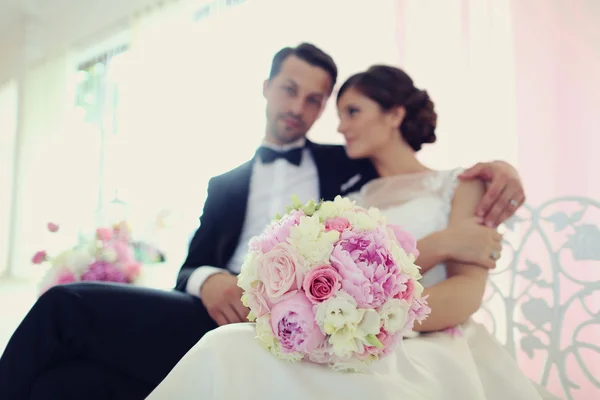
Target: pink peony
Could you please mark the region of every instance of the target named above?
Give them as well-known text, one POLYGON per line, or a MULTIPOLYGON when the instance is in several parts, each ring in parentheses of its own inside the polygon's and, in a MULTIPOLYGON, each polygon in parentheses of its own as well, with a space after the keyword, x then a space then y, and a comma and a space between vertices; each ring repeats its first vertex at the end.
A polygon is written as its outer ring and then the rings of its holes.
POLYGON ((101 281, 123 283, 127 283, 127 278, 114 264, 103 261, 96 261, 90 265, 88 270, 82 274, 81 281, 101 281))
POLYGON ((374 231, 359 232, 347 231, 343 232, 339 241, 335 246, 331 256, 332 265, 342 277, 342 288, 355 298, 360 307, 378 307, 384 304, 389 298, 393 298, 406 291, 406 279, 401 273, 386 245, 386 235, 383 230, 379 229, 374 231))
POLYGON ((396 239, 401 247, 404 249, 407 254, 414 254, 415 259, 419 257, 419 252, 417 248, 417 241, 414 236, 397 225, 391 225, 391 224, 387 226, 394 232, 396 239))
POLYGON ((296 291, 302 287, 302 282, 304 277, 302 271, 301 257, 293 247, 287 243, 279 243, 270 251, 260 257, 257 269, 258 277, 264 283, 266 295, 274 302, 282 301, 281 297, 291 291, 296 291))
POLYGON ((32 259, 32 263, 35 264, 40 264, 45 261, 47 260, 47 255, 46 251, 42 250, 35 253, 32 259))
POLYGON ((250 242, 249 247, 251 251, 259 251, 263 253, 267 253, 273 249, 277 244, 286 242, 290 235, 290 231, 293 226, 298 225, 301 217, 305 215, 303 211, 297 210, 285 216, 279 221, 271 226, 262 234, 253 238, 250 242))
POLYGON ((319 347, 326 340, 326 336, 321 330, 316 322, 313 310, 313 305, 302 292, 297 292, 296 294, 274 305, 271 314, 271 327, 283 353, 296 352, 308 353, 313 351, 319 347))
POLYGON ((428 305, 426 300, 428 296, 428 294, 419 299, 413 298, 408 314, 407 322, 403 331, 408 332, 412 330, 416 321, 420 323, 427 318, 427 316, 431 313, 431 309, 428 305))
POLYGON ((325 229, 326 231, 330 231, 334 230, 339 232, 341 233, 346 230, 350 228, 351 225, 348 219, 343 217, 336 217, 334 218, 330 218, 325 221, 325 229))
POLYGON ((266 295, 264 283, 260 282, 254 287, 253 287, 247 292, 248 296, 248 303, 249 307, 257 318, 261 317, 270 312, 273 304, 266 295))
POLYGON ((55 224, 56 223, 49 222, 47 225, 47 229, 51 232, 57 232, 59 229, 59 225, 55 224))
POLYGON ((310 269, 306 274, 303 281, 302 287, 308 299, 314 304, 315 304, 325 301, 338 291, 341 287, 341 282, 342 278, 335 268, 330 265, 321 265, 310 269))
POLYGON ((404 274, 401 275, 401 281, 402 279, 404 286, 405 284, 405 290, 401 292, 398 293, 395 298, 401 299, 405 300, 410 303, 412 302, 413 292, 414 294, 415 283, 414 279, 404 274))

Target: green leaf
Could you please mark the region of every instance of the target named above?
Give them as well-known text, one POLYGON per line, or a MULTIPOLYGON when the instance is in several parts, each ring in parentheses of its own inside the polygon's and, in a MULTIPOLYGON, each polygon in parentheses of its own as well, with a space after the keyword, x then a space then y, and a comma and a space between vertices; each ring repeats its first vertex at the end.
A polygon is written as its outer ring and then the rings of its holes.
POLYGON ((293 209, 297 210, 301 209, 304 205, 296 194, 292 195, 292 205, 293 209))
POLYGON ((371 334, 370 334, 366 336, 366 342, 371 346, 373 346, 379 348, 383 348, 383 345, 376 336, 377 335, 371 334))
POLYGON ((312 200, 311 199, 308 203, 301 208, 304 213, 309 216, 312 216, 316 211, 316 205, 314 201, 312 200))

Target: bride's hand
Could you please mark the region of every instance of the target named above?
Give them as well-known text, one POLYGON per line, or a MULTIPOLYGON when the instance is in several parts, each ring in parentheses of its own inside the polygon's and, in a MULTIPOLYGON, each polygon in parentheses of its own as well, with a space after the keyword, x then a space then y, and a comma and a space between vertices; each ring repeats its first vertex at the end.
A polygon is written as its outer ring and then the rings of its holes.
POLYGON ((495 268, 496 262, 500 257, 502 246, 502 235, 498 233, 495 229, 483 225, 481 218, 475 217, 463 221, 463 223, 449 227, 443 231, 442 240, 446 248, 446 252, 448 259, 459 262, 474 264, 490 269, 495 268))

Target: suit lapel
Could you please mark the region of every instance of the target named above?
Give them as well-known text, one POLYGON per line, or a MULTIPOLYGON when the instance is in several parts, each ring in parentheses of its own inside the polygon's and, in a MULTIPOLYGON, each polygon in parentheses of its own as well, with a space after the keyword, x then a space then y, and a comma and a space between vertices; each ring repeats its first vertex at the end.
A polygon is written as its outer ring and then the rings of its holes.
POLYGON ((328 170, 335 167, 332 164, 331 155, 329 155, 324 151, 324 147, 307 140, 306 146, 310 150, 315 162, 317 169, 319 181, 319 189, 320 197, 325 200, 332 200, 339 192, 339 183, 336 178, 334 173, 328 170))
POLYGON ((227 221, 226 226, 222 233, 224 239, 221 248, 219 252, 222 264, 226 265, 233 255, 238 245, 245 220, 249 197, 249 190, 252 171, 253 159, 238 168, 234 174, 230 177, 229 191, 226 195, 223 204, 225 212, 224 221, 227 221))

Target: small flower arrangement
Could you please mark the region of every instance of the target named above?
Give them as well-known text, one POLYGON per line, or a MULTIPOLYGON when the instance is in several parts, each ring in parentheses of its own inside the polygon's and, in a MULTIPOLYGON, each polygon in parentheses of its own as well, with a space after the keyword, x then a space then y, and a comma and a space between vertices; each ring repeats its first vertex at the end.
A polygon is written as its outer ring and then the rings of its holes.
POLYGON ((242 302, 251 309, 248 319, 256 322, 257 339, 274 355, 288 361, 307 361, 328 366, 341 371, 359 371, 371 362, 389 354, 404 334, 411 331, 415 322, 422 322, 430 313, 420 280, 421 276, 415 261, 418 255, 415 238, 399 227, 389 224, 377 208, 363 209, 348 199, 338 196, 332 201, 301 203, 295 196, 293 205, 283 217, 279 217, 263 234, 253 238, 249 244, 249 252, 238 278, 238 284, 244 291, 242 302))
MULTIPOLYGON (((142 273, 143 264, 154 263, 166 261, 164 255, 154 247, 142 242, 136 242, 132 240, 131 230, 126 222, 122 222, 109 227, 100 227, 96 229, 93 239, 79 244, 52 257, 44 250, 37 251, 31 260, 35 264, 49 262, 51 266, 41 282, 40 296, 52 286, 81 281, 98 281, 131 284, 137 284, 142 273)), ((59 226, 54 223, 48 223, 47 228, 50 232, 55 233, 59 231, 59 226)))

